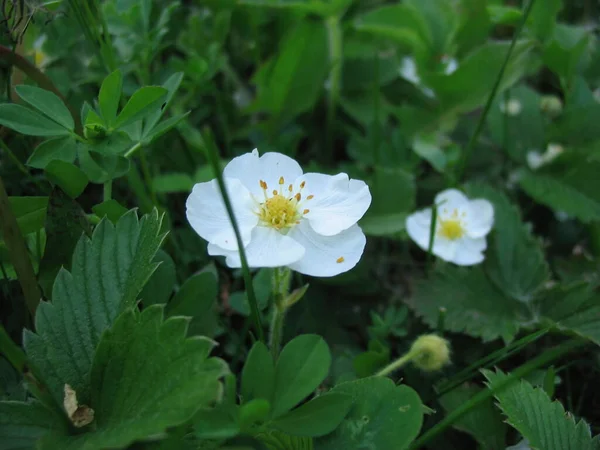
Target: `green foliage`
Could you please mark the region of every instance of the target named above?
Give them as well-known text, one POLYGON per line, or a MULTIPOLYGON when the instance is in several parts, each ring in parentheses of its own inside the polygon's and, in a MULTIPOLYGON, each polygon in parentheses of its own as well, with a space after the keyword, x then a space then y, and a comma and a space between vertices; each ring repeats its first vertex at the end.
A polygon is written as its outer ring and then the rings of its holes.
POLYGON ((61 418, 52 411, 36 401, 29 402, 5 401, 0 401, 0 449, 5 450, 25 449, 34 448, 39 438, 52 431, 62 431, 66 429, 65 424, 61 418))
POLYGON ((536 293, 548 278, 549 270, 540 243, 524 225, 518 211, 504 194, 483 185, 473 185, 468 189, 472 196, 486 198, 494 205, 494 231, 490 247, 486 269, 491 280, 509 297, 525 303, 530 302, 536 293))
POLYGON ((353 404, 348 415, 333 433, 317 440, 317 448, 325 450, 347 448, 365 448, 370 446, 381 450, 394 449, 406 449, 419 433, 423 419, 423 406, 417 393, 412 389, 404 385, 396 386, 390 379, 374 377, 340 384, 332 389, 330 393, 337 393, 349 395, 353 400, 353 404))
POLYGON ((447 265, 438 269, 427 279, 420 280, 417 285, 409 304, 415 311, 431 328, 436 327, 443 307, 444 315, 444 325, 446 329, 455 332, 462 332, 489 341, 500 337, 507 342, 512 340, 518 331, 521 323, 528 319, 528 310, 517 301, 506 296, 494 285, 481 268, 466 269, 453 267, 447 265))
MULTIPOLYGON (((508 419, 508 423, 516 429, 528 440, 530 447, 551 450, 593 450, 597 448, 596 444, 592 441, 589 425, 582 420, 576 422, 573 416, 565 411, 561 403, 557 401, 552 401, 541 388, 534 388, 527 382, 523 380, 500 390, 495 393, 499 406, 508 419)), ((490 389, 495 389, 500 383, 504 383, 508 376, 502 372, 485 371, 485 375, 488 380, 490 389)))
POLYGON ((187 321, 182 318, 163 319, 162 306, 147 307, 141 314, 130 307, 115 320, 113 326, 104 333, 98 344, 90 374, 90 405, 95 411, 95 429, 82 434, 72 435, 53 433, 43 438, 41 448, 87 449, 123 448, 136 440, 157 434, 186 421, 201 407, 206 406, 218 399, 221 390, 219 379, 228 372, 227 366, 221 359, 207 357, 215 343, 205 338, 186 338, 187 321))
POLYGON ((46 140, 38 145, 27 161, 27 165, 34 168, 42 169, 46 168, 49 163, 56 160, 72 163, 76 159, 77 151, 77 142, 71 137, 63 137, 46 140))
POLYGON ((328 374, 331 363, 331 355, 327 343, 318 335, 301 335, 289 342, 283 349, 276 363, 275 368, 272 408, 272 417, 276 418, 288 411, 309 395, 318 387, 328 374))
POLYGON ((132 211, 121 218, 115 227, 106 219, 95 229, 91 239, 82 236, 75 249, 71 272, 64 269, 60 270, 53 287, 52 302, 42 302, 37 311, 35 323, 36 333, 26 330, 24 334, 24 344, 28 357, 44 376, 44 381, 58 404, 62 403, 64 383, 68 383, 75 389, 81 402, 88 402, 90 397, 88 381, 96 347, 104 331, 112 325, 120 312, 134 305, 141 289, 157 266, 152 260, 164 237, 160 233, 161 220, 156 211, 138 220, 136 213, 132 211))
MULTIPOLYGON (((490 398, 471 410, 454 424, 455 428, 471 435, 479 444, 483 448, 491 450, 506 450, 506 441, 507 427, 503 422, 500 413, 490 398)), ((448 412, 455 410, 470 399, 483 390, 475 385, 465 385, 454 389, 440 398, 440 402, 443 408, 448 412)))

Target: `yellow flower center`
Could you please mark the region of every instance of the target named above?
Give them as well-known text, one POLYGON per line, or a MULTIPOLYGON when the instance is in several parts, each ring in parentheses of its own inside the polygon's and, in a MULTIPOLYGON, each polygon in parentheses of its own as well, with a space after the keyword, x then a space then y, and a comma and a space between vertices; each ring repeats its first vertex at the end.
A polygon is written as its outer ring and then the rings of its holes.
MULTIPOLYGON (((294 188, 291 183, 285 190, 284 187, 285 181, 283 177, 279 178, 279 190, 272 190, 272 196, 269 196, 267 183, 262 180, 259 183, 263 191, 264 197, 264 202, 258 204, 259 208, 257 213, 262 224, 280 230, 293 227, 298 224, 303 215, 308 213, 310 209, 301 209, 302 197, 301 191, 305 186, 305 182, 301 183, 298 192, 294 193, 294 188)), ((309 195, 305 200, 307 201, 312 199, 314 195, 309 195)))
MULTIPOLYGON (((449 240, 455 240, 461 238, 465 234, 465 230, 459 216, 458 210, 455 209, 449 219, 443 219, 438 216, 438 236, 445 238, 449 240)), ((464 213, 461 215, 464 216, 464 213)))

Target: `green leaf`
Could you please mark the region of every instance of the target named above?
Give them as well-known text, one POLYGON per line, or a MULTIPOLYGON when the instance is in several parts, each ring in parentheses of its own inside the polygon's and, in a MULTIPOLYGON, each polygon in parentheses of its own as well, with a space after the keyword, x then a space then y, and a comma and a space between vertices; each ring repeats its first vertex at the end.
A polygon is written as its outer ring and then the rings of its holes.
POLYGON ((486 271, 491 280, 508 296, 522 302, 530 302, 549 277, 549 269, 544 257, 541 244, 523 223, 519 211, 503 193, 485 185, 471 185, 468 190, 472 197, 485 198, 493 204, 494 210, 494 228, 486 258, 486 271))
POLYGON ((242 372, 241 385, 241 392, 242 402, 245 403, 255 399, 263 399, 271 401, 274 391, 275 369, 273 359, 270 352, 263 343, 256 341, 252 347, 248 355, 242 372))
POLYGON ((331 355, 327 344, 320 336, 307 334, 296 337, 285 346, 278 358, 275 369, 274 391, 272 405, 272 416, 276 418, 288 411, 313 392, 327 376, 331 362, 331 355))
POLYGON ((36 448, 36 443, 41 437, 54 430, 61 430, 66 428, 62 418, 35 400, 29 403, 12 401, 0 401, 0 450, 4 450, 31 449, 36 448))
POLYGON ((283 121, 305 111, 313 106, 322 90, 323 83, 327 72, 327 40, 326 29, 322 22, 314 21, 301 21, 285 36, 278 52, 278 56, 261 67, 255 77, 258 91, 257 108, 268 111, 279 121, 283 121))
POLYGON ((491 136, 495 143, 506 151, 511 158, 517 162, 523 164, 527 163, 527 153, 533 150, 543 151, 546 146, 546 137, 544 119, 540 106, 541 96, 533 90, 525 86, 519 86, 509 91, 509 101, 518 101, 522 108, 518 115, 512 116, 502 111, 506 100, 504 95, 499 95, 493 103, 488 115, 487 120, 491 136))
POLYGON ((529 313, 523 304, 504 295, 488 278, 480 266, 469 269, 444 265, 435 270, 428 278, 417 281, 413 296, 408 299, 409 306, 432 328, 436 328, 442 308, 446 311, 444 325, 447 330, 454 332, 460 332, 489 341, 502 337, 506 343, 511 341, 519 329, 521 322, 525 321, 529 313))
MULTIPOLYGON (((184 75, 182 72, 177 72, 170 76, 162 86, 167 90, 167 94, 164 100, 165 104, 164 108, 159 109, 150 115, 146 120, 144 124, 144 129, 142 135, 143 140, 150 139, 150 141, 157 136, 150 136, 156 134, 157 125, 164 112, 169 106, 175 93, 176 93, 183 79, 184 75)), ((179 121, 186 115, 181 115, 179 121)), ((174 122, 171 126, 175 126, 174 122)), ((160 125, 163 125, 166 121, 160 125)))
POLYGON ((48 180, 59 187, 72 198, 77 198, 85 189, 88 183, 88 178, 84 172, 72 163, 59 160, 53 160, 46 166, 45 171, 48 180))
POLYGON ((397 213, 395 214, 391 214, 369 215, 360 220, 359 224, 364 233, 368 236, 390 236, 399 233, 405 229, 405 222, 408 215, 407 213, 397 213))
POLYGON ((546 66, 560 77, 565 85, 568 84, 578 69, 589 42, 591 35, 585 26, 574 26, 563 24, 555 24, 552 35, 546 43, 543 53, 543 61, 546 66))
POLYGON ((59 124, 47 118, 32 110, 17 104, 6 104, 0 104, 0 125, 5 126, 25 135, 38 136, 60 136, 69 135, 70 131, 59 124))
POLYGON ((186 316, 191 318, 190 328, 190 332, 197 334, 202 328, 204 320, 214 306, 218 295, 218 282, 216 273, 210 270, 204 270, 191 276, 185 282, 177 292, 168 306, 167 310, 168 316, 186 316))
POLYGON ((52 303, 41 302, 36 313, 35 322, 36 333, 24 330, 24 347, 31 362, 44 376, 45 383, 58 403, 62 405, 64 383, 70 384, 77 393, 80 402, 89 405, 89 376, 95 349, 103 332, 111 326, 120 312, 136 303, 138 293, 157 266, 152 261, 163 239, 160 233, 161 219, 156 210, 151 214, 145 216, 139 221, 135 211, 131 211, 120 219, 116 226, 104 219, 95 229, 91 239, 85 236, 80 239, 73 255, 72 272, 62 269, 59 273, 53 287, 52 303))
POLYGON ((49 199, 45 223, 46 239, 44 254, 39 266, 38 281, 47 299, 52 299, 52 288, 56 277, 61 267, 70 268, 73 252, 82 234, 91 235, 91 229, 82 207, 60 189, 55 187, 52 191, 49 199))
POLYGON ((87 152, 89 159, 81 159, 82 152, 80 155, 80 164, 92 182, 103 183, 107 181, 115 179, 125 175, 130 170, 130 161, 129 159, 119 155, 106 155, 94 152, 87 152))
POLYGON ((536 303, 537 310, 545 321, 550 321, 560 330, 575 334, 590 340, 600 346, 600 298, 588 282, 573 283, 568 286, 557 286, 540 297, 536 303))
MULTIPOLYGON (((493 399, 489 398, 473 408, 453 424, 454 428, 469 434, 476 440, 483 449, 490 450, 506 450, 506 440, 507 428, 503 421, 500 413, 494 406, 493 399)), ((483 389, 471 384, 465 384, 454 389, 441 397, 439 400, 444 409, 449 413, 457 409, 476 395, 483 389)))
POLYGON ((355 19, 354 24, 354 28, 359 31, 364 33, 389 39, 419 54, 423 54, 426 48, 426 44, 430 43, 432 38, 426 22, 423 17, 414 6, 406 4, 398 4, 396 5, 388 5, 373 9, 355 19))
POLYGON ((557 16, 562 8, 562 0, 545 0, 547 1, 536 3, 534 4, 530 13, 528 21, 529 27, 535 36, 543 42, 551 35, 557 20, 557 16))
POLYGON ((423 406, 417 393, 409 387, 402 385, 396 387, 391 379, 380 377, 370 377, 337 385, 329 392, 350 395, 353 399, 353 404, 349 413, 338 428, 332 433, 317 440, 317 447, 321 450, 330 450, 372 448, 379 450, 402 450, 408 448, 409 444, 417 437, 421 428, 423 419, 423 406))
POLYGON ((314 450, 313 438, 307 437, 293 436, 274 430, 261 433, 256 436, 265 445, 268 450, 314 450))
POLYGON ((417 135, 413 144, 413 149, 416 154, 427 161, 439 172, 443 173, 447 164, 447 157, 440 147, 436 133, 428 135, 417 135))
POLYGON ((407 0, 403 3, 416 9, 423 18, 429 30, 429 40, 430 54, 435 55, 442 55, 451 53, 453 43, 459 26, 459 15, 452 3, 446 2, 440 2, 436 0, 407 0))
POLYGON ((170 299, 176 280, 176 273, 175 264, 169 254, 162 249, 157 252, 154 262, 158 264, 157 268, 149 279, 139 295, 144 307, 156 304, 166 304, 170 299))
POLYGON ((528 195, 538 202, 549 207, 555 211, 562 211, 586 223, 600 220, 600 192, 596 190, 598 186, 598 179, 593 175, 600 166, 597 162, 589 162, 570 167, 569 173, 559 176, 525 172, 520 180, 520 186, 528 195))
POLYGON ((14 214, 22 234, 25 235, 35 232, 43 228, 47 210, 48 202, 48 197, 9 197, 9 201, 13 214, 14 214))
POLYGON ((123 77, 120 70, 115 70, 104 79, 101 86, 98 98, 99 108, 106 128, 112 128, 116 122, 117 112, 121 97, 123 77))
POLYGON ((100 139, 89 140, 87 147, 89 151, 108 156, 124 154, 134 143, 125 132, 117 131, 100 139))
POLYGON ((374 177, 370 184, 373 200, 372 204, 366 217, 388 216, 392 214, 413 212, 416 201, 416 189, 415 178, 413 174, 405 170, 397 168, 379 167, 375 167, 374 177), (389 195, 392 191, 396 195, 389 195))
POLYGON ((207 358, 215 343, 207 338, 186 338, 187 322, 184 318, 163 319, 163 308, 156 304, 140 312, 133 308, 128 309, 118 317, 113 326, 102 335, 94 359, 90 377, 91 395, 90 407, 95 411, 95 430, 76 435, 53 434, 43 440, 42 449, 87 450, 128 447, 134 441, 162 434, 167 428, 179 425, 189 420, 200 408, 207 407, 218 398, 222 389, 219 379, 229 372, 225 362, 217 358, 207 358))
POLYGON ((92 210, 98 217, 103 218, 106 216, 112 223, 116 224, 123 215, 127 213, 127 209, 114 199, 111 199, 106 201, 92 207, 92 210))
POLYGON ((61 138, 49 139, 38 145, 27 161, 27 165, 34 168, 43 169, 53 160, 58 160, 71 163, 76 159, 77 149, 77 142, 71 137, 63 137, 61 138))
POLYGON ((522 22, 523 12, 519 8, 503 6, 504 5, 488 5, 487 8, 488 13, 493 24, 500 25, 517 25, 522 22))
MULTIPOLYGON (((598 450, 592 439, 589 425, 582 420, 577 423, 572 415, 567 413, 560 402, 551 400, 542 388, 534 388, 524 379, 494 393, 500 408, 507 417, 508 423, 522 434, 528 441, 531 448, 550 450, 598 450)), ((500 371, 494 372, 485 370, 484 374, 488 380, 490 389, 494 389, 507 381, 509 376, 500 371)))
POLYGON ((167 89, 157 86, 147 86, 141 88, 134 93, 118 116, 115 124, 115 128, 120 128, 137 121, 143 118, 147 115, 151 113, 156 109, 161 107, 167 94, 167 89))
MULTIPOLYGON (((442 110, 447 113, 454 113, 467 112, 481 106, 486 102, 497 75, 504 61, 510 46, 509 42, 491 42, 480 47, 460 62, 458 69, 450 75, 442 74, 429 74, 423 78, 424 83, 434 90, 441 103, 442 110)), ((524 76, 531 63, 533 43, 527 40, 519 40, 516 44, 499 88, 499 92, 512 85, 524 76)))
POLYGON ((353 400, 352 396, 335 392, 331 392, 319 396, 278 418, 271 422, 272 426, 286 433, 297 436, 305 436, 314 437, 323 436, 333 431, 341 422, 345 417, 352 406, 353 400))
POLYGON ((161 136, 166 133, 177 125, 182 121, 189 116, 190 112, 187 112, 170 118, 163 121, 155 127, 144 137, 142 141, 144 145, 148 145, 161 136))
POLYGON ((152 184, 153 190, 158 193, 190 192, 194 184, 191 176, 185 173, 172 173, 168 174, 164 174, 153 177, 152 184))
POLYGON ((18 85, 15 89, 20 98, 41 112, 46 116, 68 130, 73 131, 74 127, 74 123, 72 115, 61 99, 55 94, 49 91, 34 86, 22 85, 18 85))

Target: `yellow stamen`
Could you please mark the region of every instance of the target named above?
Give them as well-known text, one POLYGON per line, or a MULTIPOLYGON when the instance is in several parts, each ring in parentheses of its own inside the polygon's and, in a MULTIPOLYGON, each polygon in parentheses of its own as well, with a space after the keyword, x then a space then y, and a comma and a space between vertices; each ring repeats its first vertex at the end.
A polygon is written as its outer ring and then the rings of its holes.
POLYGON ((303 214, 307 214, 311 211, 308 209, 304 209, 303 212, 303 214))
POLYGON ((307 198, 307 200, 312 200, 310 199, 314 198, 314 195, 309 195, 307 198))
POLYGON ((449 219, 447 220, 439 220, 439 224, 438 235, 447 239, 451 240, 455 240, 461 238, 464 234, 464 229, 459 219, 449 219))
POLYGON ((295 198, 299 203, 301 199, 301 193, 297 193, 295 196, 295 198))
POLYGON ((302 181, 300 185, 300 189, 303 189, 305 186, 305 181, 302 181))
POLYGON ((268 189, 267 183, 265 181, 261 180, 260 181, 260 187, 265 190, 268 189))
POLYGON ((343 257, 339 257, 336 261, 336 263, 343 263, 345 260, 345 258, 343 257))
POLYGON ((285 181, 284 182, 284 177, 280 177, 279 182, 280 185, 283 185, 285 181))

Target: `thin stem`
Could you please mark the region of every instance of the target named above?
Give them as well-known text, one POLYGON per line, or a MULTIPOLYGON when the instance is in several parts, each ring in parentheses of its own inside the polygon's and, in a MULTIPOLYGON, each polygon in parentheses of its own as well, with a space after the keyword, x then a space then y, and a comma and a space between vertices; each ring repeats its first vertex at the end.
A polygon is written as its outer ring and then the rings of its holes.
POLYGON ((412 351, 407 353, 379 371, 375 376, 386 376, 389 374, 402 367, 413 359, 419 352, 412 351))
POLYGON ((333 16, 326 19, 326 26, 328 35, 329 49, 329 62, 330 66, 328 95, 327 100, 326 133, 326 150, 324 153, 330 162, 333 156, 334 128, 335 124, 336 108, 339 96, 343 57, 342 53, 343 49, 343 33, 340 24, 340 16, 333 16))
POLYGON ((275 268, 273 274, 273 294, 274 300, 271 325, 270 330, 269 344, 274 361, 278 356, 283 336, 283 327, 288 306, 285 303, 288 294, 291 271, 286 268, 275 268))
POLYGON ((111 200, 112 196, 112 180, 109 180, 104 183, 103 195, 104 201, 106 201, 111 200))
POLYGON ((11 209, 9 199, 1 177, 0 178, 0 229, 2 232, 11 261, 13 265, 22 290, 27 307, 33 318, 42 295, 38 285, 26 244, 15 217, 11 209))
POLYGON ((142 144, 143 143, 139 142, 134 145, 128 150, 126 152, 124 155, 125 158, 129 158, 130 157, 137 151, 142 148, 142 144))
POLYGON ((0 325, 0 351, 14 368, 20 373, 23 373, 26 367, 26 357, 24 353, 19 346, 16 345, 10 337, 2 325, 0 325))
POLYGON ((152 175, 151 177, 149 166, 144 149, 142 148, 140 151, 140 162, 142 173, 143 178, 149 193, 152 203, 156 206, 158 206, 158 201, 152 185, 152 175))
POLYGON ((6 152, 9 158, 17 167, 23 174, 27 176, 31 176, 29 172, 26 168, 12 151, 1 138, 0 141, 0 148, 6 152))
POLYGON ((427 255, 426 260, 426 272, 430 271, 433 260, 434 260, 433 255, 433 249, 435 238, 437 222, 437 205, 434 204, 432 207, 432 216, 429 233, 429 238, 427 255))
POLYGON ((453 376, 452 379, 448 380, 441 385, 437 393, 437 398, 451 391, 465 382, 472 378, 474 373, 480 369, 489 367, 502 361, 521 350, 531 343, 537 340, 546 334, 550 330, 547 328, 530 334, 518 340, 513 342, 508 346, 502 348, 479 360, 472 364, 453 376))
POLYGON ((456 180, 459 182, 463 175, 478 138, 483 129, 487 116, 501 83, 505 71, 507 67, 518 38, 527 20, 532 8, 535 3, 535 0, 531 0, 528 5, 523 16, 523 20, 515 32, 505 59, 496 79, 491 92, 488 98, 482 114, 480 117, 475 130, 469 141, 460 161, 457 167, 456 180))
POLYGON ((233 208, 225 184, 221 170, 219 156, 212 140, 210 144, 204 143, 204 147, 206 151, 206 155, 212 167, 231 223, 234 230, 242 267, 242 272, 246 291, 251 311, 251 317, 254 324, 254 327, 260 341, 265 343, 265 336, 260 317, 260 313, 257 300, 254 292, 253 285, 242 238, 233 210, 233 208))
POLYGON ((475 395, 468 401, 449 413, 448 415, 437 424, 426 432, 410 446, 410 450, 417 450, 421 448, 428 442, 437 436, 455 423, 471 410, 490 398, 503 389, 508 387, 512 382, 522 378, 538 368, 558 359, 567 354, 576 348, 586 345, 586 341, 578 339, 573 339, 554 348, 545 352, 537 357, 520 366, 511 372, 507 379, 493 389, 486 389, 481 391, 475 395))

